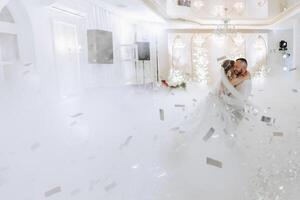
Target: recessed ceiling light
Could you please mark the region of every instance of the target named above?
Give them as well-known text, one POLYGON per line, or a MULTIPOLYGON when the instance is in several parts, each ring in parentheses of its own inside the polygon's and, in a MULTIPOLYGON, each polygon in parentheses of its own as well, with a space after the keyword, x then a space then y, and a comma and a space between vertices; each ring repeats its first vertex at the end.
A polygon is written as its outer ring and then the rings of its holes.
POLYGON ((195 0, 194 2, 193 0, 192 6, 195 8, 200 10, 204 5, 204 2, 201 0, 195 0))

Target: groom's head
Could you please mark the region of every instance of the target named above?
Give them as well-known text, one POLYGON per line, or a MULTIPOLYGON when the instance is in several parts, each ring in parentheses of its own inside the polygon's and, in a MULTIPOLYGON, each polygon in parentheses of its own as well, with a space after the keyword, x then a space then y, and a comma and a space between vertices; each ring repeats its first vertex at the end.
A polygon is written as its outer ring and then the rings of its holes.
POLYGON ((234 70, 236 74, 241 75, 246 74, 247 70, 248 63, 246 59, 244 58, 238 58, 235 63, 234 70))

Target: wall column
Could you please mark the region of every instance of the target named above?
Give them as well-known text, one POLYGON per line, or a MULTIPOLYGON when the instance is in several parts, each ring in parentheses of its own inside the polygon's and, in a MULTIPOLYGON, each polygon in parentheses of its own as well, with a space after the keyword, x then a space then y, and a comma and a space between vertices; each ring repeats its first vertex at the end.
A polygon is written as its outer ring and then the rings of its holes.
POLYGON ((294 41, 293 61, 293 68, 296 68, 297 70, 296 77, 294 78, 299 79, 300 79, 300 19, 298 19, 294 24, 294 29, 293 33, 294 41))

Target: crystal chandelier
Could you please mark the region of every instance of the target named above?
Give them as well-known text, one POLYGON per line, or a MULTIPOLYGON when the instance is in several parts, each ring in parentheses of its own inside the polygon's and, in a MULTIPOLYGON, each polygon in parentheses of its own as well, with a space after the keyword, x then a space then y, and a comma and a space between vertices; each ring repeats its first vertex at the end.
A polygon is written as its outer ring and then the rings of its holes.
POLYGON ((236 31, 236 26, 234 24, 230 24, 230 20, 228 16, 228 8, 224 8, 225 16, 224 20, 223 18, 223 23, 217 25, 216 29, 215 30, 215 35, 219 37, 225 37, 230 33, 235 33, 236 31))

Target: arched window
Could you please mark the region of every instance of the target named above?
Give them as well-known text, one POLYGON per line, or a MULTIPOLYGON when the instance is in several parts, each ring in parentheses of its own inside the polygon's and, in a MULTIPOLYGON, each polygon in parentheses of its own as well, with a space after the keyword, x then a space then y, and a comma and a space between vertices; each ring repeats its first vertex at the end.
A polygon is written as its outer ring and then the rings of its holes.
POLYGON ((14 19, 11 14, 9 10, 8 11, 7 7, 5 7, 1 10, 0 15, 0 22, 2 22, 15 23, 14 19))

